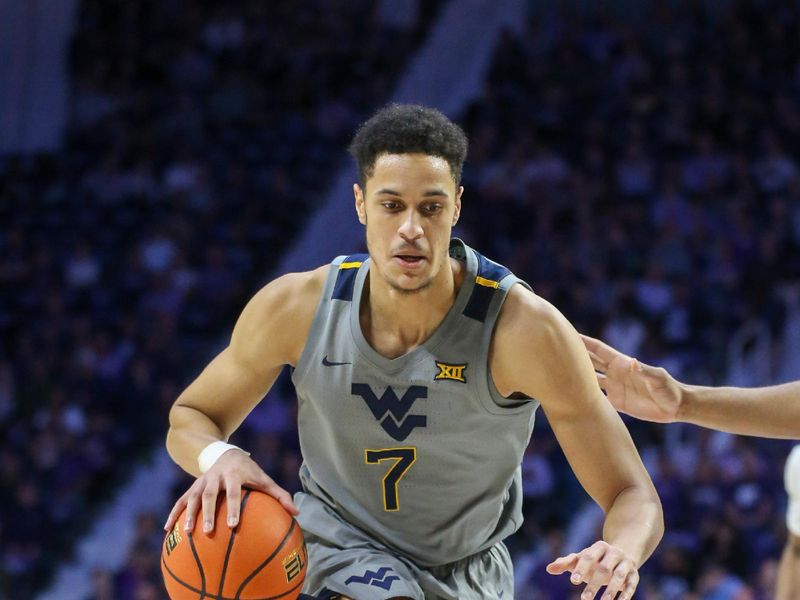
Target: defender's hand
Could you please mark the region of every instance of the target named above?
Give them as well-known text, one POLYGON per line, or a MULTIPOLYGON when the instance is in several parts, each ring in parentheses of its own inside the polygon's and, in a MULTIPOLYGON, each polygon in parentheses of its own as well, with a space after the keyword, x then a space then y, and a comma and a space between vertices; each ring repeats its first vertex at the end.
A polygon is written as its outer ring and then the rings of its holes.
POLYGON ((593 600, 601 587, 607 586, 601 600, 631 600, 639 582, 638 569, 634 561, 619 548, 603 541, 599 541, 578 553, 572 553, 566 556, 558 558, 545 567, 548 573, 556 575, 569 571, 572 573, 570 580, 574 585, 587 584, 581 596, 581 600, 593 600))
POLYGON ((165 530, 171 530, 182 510, 186 507, 185 531, 193 531, 197 510, 202 507, 203 532, 213 531, 218 493, 223 489, 227 497, 227 525, 232 528, 239 523, 242 486, 264 492, 273 497, 292 515, 297 515, 299 511, 293 502, 290 494, 278 485, 242 450, 232 449, 223 454, 206 473, 199 477, 174 505, 165 525, 165 530))
POLYGON ((646 365, 626 355, 597 339, 581 335, 583 342, 598 373, 597 377, 599 385, 606 393, 609 400, 616 410, 641 419, 668 424, 677 420, 681 406, 682 394, 679 384, 665 369, 646 365))

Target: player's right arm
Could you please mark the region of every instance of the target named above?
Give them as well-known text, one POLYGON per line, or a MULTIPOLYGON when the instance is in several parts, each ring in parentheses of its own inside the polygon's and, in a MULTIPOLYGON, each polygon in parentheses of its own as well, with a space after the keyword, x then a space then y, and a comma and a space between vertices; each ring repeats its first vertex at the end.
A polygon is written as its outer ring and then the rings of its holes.
POLYGON ((800 381, 760 388, 716 387, 695 386, 676 381, 665 369, 646 365, 593 338, 582 336, 584 344, 589 352, 593 365, 598 372, 598 382, 615 409, 638 418, 663 423, 680 421, 738 434, 777 438, 800 439, 800 381))
POLYGON ((786 518, 787 532, 787 539, 779 565, 777 576, 775 595, 776 600, 789 600, 800 598, 800 444, 793 448, 787 459, 784 472, 785 487, 788 497, 788 502, 786 518))
POLYGON ((204 531, 212 530, 217 496, 224 489, 227 496, 229 526, 235 526, 238 521, 242 486, 263 491, 273 496, 291 513, 298 513, 289 493, 276 484, 245 452, 235 449, 225 451, 205 474, 200 472, 198 458, 203 449, 215 441, 226 441, 272 386, 284 365, 296 365, 302 351, 329 267, 323 267, 312 272, 287 274, 266 285, 247 304, 235 325, 229 345, 211 361, 195 380, 179 395, 170 412, 166 447, 173 460, 186 471, 199 477, 174 506, 165 525, 165 530, 172 527, 183 508, 188 508, 184 529, 193 529, 198 509, 202 508, 204 531))

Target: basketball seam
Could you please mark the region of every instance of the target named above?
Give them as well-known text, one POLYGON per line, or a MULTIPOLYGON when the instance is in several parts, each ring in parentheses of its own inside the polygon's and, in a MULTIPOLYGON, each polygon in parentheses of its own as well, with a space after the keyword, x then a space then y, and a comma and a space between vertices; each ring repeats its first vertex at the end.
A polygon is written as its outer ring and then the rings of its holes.
MULTIPOLYGON (((202 590, 197 588, 176 576, 174 572, 170 569, 162 555, 162 565, 170 576, 179 584, 192 591, 202 595, 204 594, 210 600, 239 600, 236 598, 230 598, 220 595, 204 593, 202 590)), ((279 595, 252 599, 246 599, 249 600, 278 600, 293 592, 304 583, 305 577, 304 575, 299 582, 294 587, 279 595)))
POLYGON ((201 580, 201 585, 200 596, 199 600, 203 600, 208 595, 206 589, 206 580, 204 570, 194 543, 193 537, 193 533, 191 530, 188 534, 190 545, 195 561, 198 567, 201 580))
MULTIPOLYGON (((239 600, 243 591, 246 586, 278 553, 286 544, 297 523, 292 517, 290 526, 287 532, 281 542, 267 559, 252 572, 242 583, 237 591, 234 600, 239 600)), ((279 598, 285 594, 279 595, 274 598, 279 598)))
MULTIPOLYGON (((225 579, 230 557, 235 540, 237 528, 235 527, 230 530, 228 546, 224 560, 219 585, 218 596, 222 596, 223 592, 225 579)), ((245 493, 240 505, 240 519, 244 510, 244 509, 251 492, 248 489, 245 493)))
POLYGON ((188 589, 202 595, 204 592, 185 581, 181 579, 171 570, 164 557, 162 555, 162 565, 167 572, 174 580, 188 589))

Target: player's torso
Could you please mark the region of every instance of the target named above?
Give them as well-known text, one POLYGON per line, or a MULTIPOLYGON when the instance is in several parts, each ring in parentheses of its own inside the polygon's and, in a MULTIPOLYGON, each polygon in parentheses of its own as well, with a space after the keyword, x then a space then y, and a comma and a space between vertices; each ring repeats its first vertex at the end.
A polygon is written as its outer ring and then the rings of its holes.
POLYGON ((387 359, 373 350, 363 337, 358 318, 358 300, 368 272, 368 262, 356 257, 335 261, 302 356, 293 376, 299 399, 299 432, 304 459, 303 478, 307 489, 335 508, 342 516, 389 545, 424 564, 444 564, 472 554, 513 532, 520 525, 519 464, 532 427, 535 402, 513 408, 501 407, 487 372, 488 344, 499 307, 513 277, 500 284, 496 280, 509 272, 481 257, 454 240, 455 254, 466 257, 467 274, 451 310, 435 333, 423 345, 396 359, 387 359))

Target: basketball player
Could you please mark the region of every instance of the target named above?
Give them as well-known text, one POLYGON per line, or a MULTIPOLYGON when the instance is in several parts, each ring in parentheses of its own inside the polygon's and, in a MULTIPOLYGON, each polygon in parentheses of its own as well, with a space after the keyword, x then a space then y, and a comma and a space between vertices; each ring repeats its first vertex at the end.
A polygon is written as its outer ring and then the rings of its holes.
POLYGON ((800 438, 800 381, 760 388, 710 387, 688 385, 674 379, 665 369, 646 365, 620 352, 597 339, 581 336, 595 367, 599 384, 607 392, 608 398, 617 410, 641 419, 664 423, 680 421, 738 434, 777 438, 800 438))
POLYGON ((165 528, 170 528, 185 506, 189 531, 200 513, 204 531, 212 531, 216 497, 225 490, 229 527, 237 524, 242 485, 270 493, 298 518, 308 546, 308 574, 304 591, 319 598, 513 599, 512 564, 502 540, 521 526, 521 459, 531 433, 536 408, 541 404, 579 481, 606 513, 602 540, 548 564, 549 573, 571 572, 571 582, 585 586, 582 598, 591 599, 605 585, 604 598, 631 598, 639 580, 638 571, 664 532, 660 502, 625 427, 596 384, 591 364, 576 332, 562 315, 501 265, 488 260, 450 234, 462 208, 461 172, 468 144, 462 130, 437 111, 414 105, 394 105, 378 112, 358 130, 351 147, 360 175, 354 188, 356 216, 365 227, 369 254, 340 257, 313 272, 285 274, 260 290, 242 311, 229 344, 179 397, 171 410, 167 446, 176 463, 199 478, 174 506, 165 528), (291 365, 298 399, 298 429, 304 462, 300 472, 304 491, 291 498, 245 452, 225 442, 262 398, 286 364, 291 365))
MULTIPOLYGON (((599 384, 607 393, 609 401, 617 410, 641 419, 664 423, 681 421, 738 434, 780 438, 800 438, 800 381, 774 386, 758 388, 712 387, 691 386, 676 380, 664 369, 644 364, 591 337, 581 336, 595 367, 599 384)), ((800 598, 800 444, 791 451, 785 467, 785 485, 789 500, 786 519, 788 536, 779 567, 776 590, 776 599, 784 600, 800 598)))

